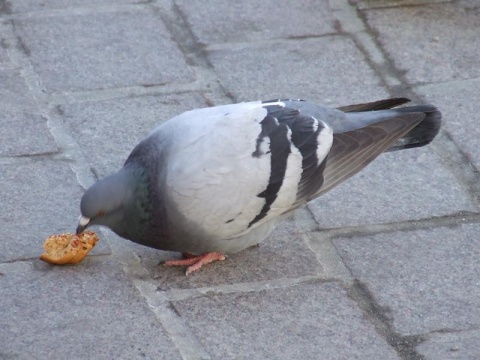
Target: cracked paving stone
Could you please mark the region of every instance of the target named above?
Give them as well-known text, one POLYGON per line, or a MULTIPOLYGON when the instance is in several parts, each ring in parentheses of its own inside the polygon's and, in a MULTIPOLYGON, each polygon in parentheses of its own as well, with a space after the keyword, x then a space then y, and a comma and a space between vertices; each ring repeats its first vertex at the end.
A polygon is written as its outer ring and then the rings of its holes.
POLYGON ((140 85, 155 85, 194 81, 194 74, 185 61, 183 55, 172 40, 160 17, 151 12, 141 11, 94 13, 86 15, 78 15, 23 19, 14 21, 16 31, 24 44, 24 49, 40 79, 43 86, 50 92, 91 90, 140 85))
POLYGON ((377 32, 380 43, 385 49, 397 68, 401 70, 410 84, 418 84, 475 78, 480 77, 480 68, 477 63, 480 56, 480 46, 477 40, 480 29, 480 13, 477 8, 471 8, 459 0, 458 2, 423 6, 410 6, 377 10, 365 11, 368 24, 377 32))
POLYGON ((383 154, 355 176, 308 204, 321 229, 407 221, 459 213, 463 211, 479 212, 479 208, 473 202, 467 192, 433 152, 428 147, 412 149, 383 154))
POLYGON ((342 36, 327 36, 319 38, 285 42, 271 41, 265 44, 254 44, 250 45, 238 44, 222 48, 207 48, 209 58, 222 83, 238 101, 246 101, 256 99, 292 98, 296 99, 301 98, 332 106, 348 105, 357 102, 367 102, 389 97, 388 93, 382 87, 380 79, 370 67, 366 64, 364 55, 358 50, 352 40, 342 36))
MULTIPOLYGON (((113 259, 97 258, 88 256, 79 266, 53 266, 37 260, 24 264, 24 271, 6 271, 0 277, 0 308, 9 310, 1 312, 0 344, 0 359, 124 359, 181 359, 179 353, 167 334, 127 276, 113 259)), ((10 268, 15 264, 0 264, 1 271, 10 268)))
POLYGON ((351 238, 333 240, 340 255, 355 277, 368 288, 379 305, 386 310, 385 316, 389 318, 395 332, 404 335, 416 335, 445 329, 458 330, 479 327, 480 322, 480 240, 478 236, 480 224, 464 224, 458 226, 442 227, 425 230, 400 231, 369 236, 355 236, 351 238))
POLYGON ((202 44, 209 44, 221 42, 238 42, 262 40, 276 38, 293 38, 318 36, 337 32, 333 15, 327 3, 319 2, 292 2, 288 0, 269 0, 261 1, 243 0, 232 2, 227 2, 219 0, 211 0, 199 2, 193 2, 186 0, 177 0, 175 2, 186 17, 194 33, 202 44), (213 7, 217 11, 211 11, 213 7), (285 15, 288 8, 288 16, 285 15))
POLYGON ((399 359, 395 352, 375 330, 370 322, 337 283, 316 283, 295 286, 283 289, 202 297, 173 303, 175 308, 192 328, 195 334, 214 359, 296 359, 300 358, 313 359, 399 359))

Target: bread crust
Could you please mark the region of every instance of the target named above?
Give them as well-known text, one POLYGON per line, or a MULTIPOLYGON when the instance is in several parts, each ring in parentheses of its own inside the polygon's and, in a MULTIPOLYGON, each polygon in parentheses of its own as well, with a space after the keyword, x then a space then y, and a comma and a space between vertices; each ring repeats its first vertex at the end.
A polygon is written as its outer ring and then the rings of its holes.
POLYGON ((88 253, 96 244, 99 240, 98 236, 92 231, 86 231, 79 235, 76 235, 68 233, 57 235, 53 235, 48 238, 43 245, 44 249, 44 253, 40 255, 40 259, 51 264, 59 265, 76 264, 83 260, 88 253))

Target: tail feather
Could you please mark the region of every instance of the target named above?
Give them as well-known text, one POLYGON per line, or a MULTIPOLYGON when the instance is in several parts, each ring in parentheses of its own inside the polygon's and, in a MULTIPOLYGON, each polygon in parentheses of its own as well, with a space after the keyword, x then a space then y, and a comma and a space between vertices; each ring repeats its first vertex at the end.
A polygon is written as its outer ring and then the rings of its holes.
POLYGON ((404 136, 399 139, 384 152, 388 152, 419 147, 429 144, 436 136, 439 132, 441 126, 442 120, 441 112, 437 110, 434 106, 428 105, 421 105, 419 106, 414 106, 394 109, 397 111, 404 113, 425 113, 425 117, 423 121, 411 130, 404 136))
POLYGON ((409 106, 401 108, 396 107, 409 102, 409 98, 392 98, 368 103, 358 104, 340 107, 337 109, 349 113, 362 113, 370 111, 374 111, 392 109, 395 111, 403 114, 416 112, 425 114, 425 119, 413 129, 390 146, 385 152, 388 152, 419 147, 429 144, 436 136, 440 129, 442 121, 442 114, 434 106, 430 105, 409 106))
POLYGON ((392 98, 390 99, 386 99, 372 102, 368 103, 357 104, 339 107, 336 109, 346 112, 363 112, 367 111, 382 110, 389 109, 405 104, 411 101, 407 98, 392 98))

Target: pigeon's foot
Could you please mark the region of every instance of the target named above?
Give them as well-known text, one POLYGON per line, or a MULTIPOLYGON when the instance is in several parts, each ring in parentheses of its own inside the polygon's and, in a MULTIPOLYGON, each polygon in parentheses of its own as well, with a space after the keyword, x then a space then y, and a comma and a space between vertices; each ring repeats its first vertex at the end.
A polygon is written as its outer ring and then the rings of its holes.
POLYGON ((188 266, 186 273, 188 275, 193 272, 198 271, 202 266, 210 263, 216 261, 222 261, 226 259, 226 257, 223 253, 219 252, 213 252, 200 255, 195 255, 188 253, 182 253, 185 259, 177 260, 169 260, 164 263, 165 266, 188 266))

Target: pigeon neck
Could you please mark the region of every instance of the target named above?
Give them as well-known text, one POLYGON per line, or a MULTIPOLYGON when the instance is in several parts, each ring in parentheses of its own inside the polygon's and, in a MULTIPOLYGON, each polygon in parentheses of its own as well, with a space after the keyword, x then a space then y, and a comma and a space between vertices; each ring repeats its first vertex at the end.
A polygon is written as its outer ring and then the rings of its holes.
POLYGON ((140 239, 144 234, 147 228, 151 215, 151 204, 149 200, 149 196, 148 175, 146 171, 143 167, 137 165, 124 167, 121 171, 125 171, 125 178, 128 184, 128 188, 130 189, 130 194, 125 194, 124 215, 122 219, 113 230, 119 235, 123 237, 134 241, 140 239))

